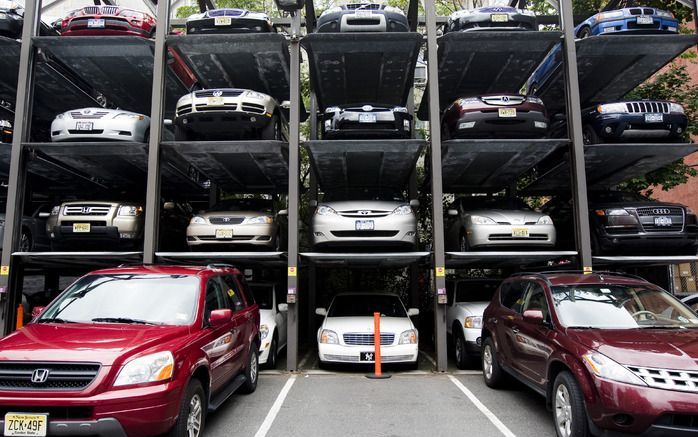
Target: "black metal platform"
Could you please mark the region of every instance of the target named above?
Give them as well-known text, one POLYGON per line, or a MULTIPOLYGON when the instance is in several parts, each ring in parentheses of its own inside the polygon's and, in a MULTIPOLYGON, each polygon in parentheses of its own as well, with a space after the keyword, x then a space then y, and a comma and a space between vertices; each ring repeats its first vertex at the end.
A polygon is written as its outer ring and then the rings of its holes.
POLYGON ((287 264, 286 252, 156 252, 157 263, 164 264, 203 265, 219 263, 227 263, 241 267, 272 267, 285 268, 287 264))
POLYGON ((424 140, 327 140, 325 141, 310 141, 303 144, 309 151, 312 164, 318 176, 320 186, 324 190, 343 187, 380 186, 400 188, 404 187, 408 180, 422 151, 428 145, 424 140))
MULTIPOLYGON (((698 35, 599 35, 576 41, 580 95, 582 109, 594 104, 617 101, 651 76, 669 62, 698 42, 698 35)), ((557 68, 545 82, 538 84, 538 90, 535 94, 543 99, 550 114, 565 111, 565 89, 563 77, 562 65, 559 61, 557 68)), ((562 56, 562 52, 557 45, 554 54, 559 60, 562 56)))
POLYGON ((375 268, 403 268, 415 263, 422 264, 430 262, 431 252, 382 252, 360 253, 332 253, 306 252, 300 254, 302 260, 325 268, 340 267, 375 268))
POLYGON ((57 271, 61 274, 83 274, 96 269, 114 267, 123 264, 142 264, 142 252, 133 252, 16 252, 12 254, 16 264, 25 270, 36 270, 57 271))
POLYGON ((592 261, 594 266, 622 266, 626 267, 641 266, 658 266, 683 263, 698 262, 698 256, 682 255, 680 256, 593 256, 592 261))
POLYGON ((389 105, 405 106, 409 92, 413 84, 416 64, 423 37, 417 33, 315 33, 304 37, 301 42, 309 57, 311 85, 316 94, 320 111, 331 105, 377 103, 389 105))
POLYGON ((548 139, 526 140, 450 140, 442 143, 442 166, 444 191, 453 193, 470 192, 498 191, 511 185, 516 182, 517 177, 523 174, 554 151, 569 144, 568 140, 548 139))
MULTIPOLYGON (((65 65, 93 88, 106 96, 108 100, 122 109, 149 115, 151 103, 154 59, 154 40, 132 36, 81 36, 79 37, 37 37, 33 40, 36 47, 46 51, 53 57, 65 65)), ((175 102, 188 91, 169 68, 166 80, 167 99, 165 107, 169 117, 173 114, 175 102)))
POLYGON ((176 142, 162 142, 162 149, 163 157, 167 160, 179 159, 191 163, 220 187, 229 192, 259 193, 274 193, 287 191, 288 182, 288 144, 280 141, 263 141, 236 141, 176 142))
MULTIPOLYGON (((442 110, 449 106, 456 98, 469 97, 492 93, 517 93, 521 87, 544 57, 561 37, 561 31, 540 32, 501 31, 503 32, 451 32, 439 38, 438 60, 440 105, 442 110)), ((418 112, 419 119, 427 120, 429 95, 426 91, 418 112)))
POLYGON ((446 252, 446 268, 488 268, 511 267, 519 267, 537 265, 542 265, 552 261, 569 259, 578 255, 576 251, 494 251, 490 252, 446 252))
MULTIPOLYGON (((671 144, 598 144, 584 145, 587 183, 588 188, 609 188, 631 178, 642 176, 688 155, 698 151, 698 144, 685 143, 671 144)), ((541 163, 538 172, 538 178, 522 190, 527 194, 551 194, 563 191, 568 192, 571 185, 569 159, 569 150, 560 149, 555 155, 551 155, 548 161, 541 163)))

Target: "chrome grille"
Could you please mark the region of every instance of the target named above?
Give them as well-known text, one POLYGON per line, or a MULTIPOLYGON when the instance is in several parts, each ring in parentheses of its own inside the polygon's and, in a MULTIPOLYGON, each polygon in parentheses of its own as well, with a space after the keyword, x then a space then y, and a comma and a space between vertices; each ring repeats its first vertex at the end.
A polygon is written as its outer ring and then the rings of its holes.
POLYGON ((100 12, 100 8, 97 6, 87 6, 89 7, 84 7, 82 10, 84 15, 92 15, 99 14, 100 12))
POLYGON ((213 217, 209 217, 209 221, 211 224, 226 225, 235 225, 240 224, 244 221, 244 217, 219 216, 215 216, 213 217))
POLYGON ((67 363, 45 362, 1 362, 0 367, 0 390, 34 390, 39 391, 60 390, 75 391, 84 389, 96 378, 101 365, 92 363, 67 363), (37 372, 47 371, 44 382, 32 382, 37 372))
POLYGON ((391 212, 385 211, 361 210, 350 210, 346 211, 342 211, 338 212, 339 215, 344 217, 359 218, 367 218, 384 217, 390 215, 391 212))
POLYGON ((99 119, 107 115, 109 113, 106 111, 100 111, 92 113, 86 114, 82 112, 78 111, 73 111, 69 113, 73 119, 99 119))
POLYGON ((638 208, 636 209, 638 216, 644 217, 645 216, 683 216, 683 209, 678 207, 644 207, 642 208, 638 208))
POLYGON ((364 3, 358 3, 356 4, 348 4, 345 6, 347 10, 358 10, 356 9, 365 10, 379 10, 383 9, 381 4, 373 3, 368 4, 364 3))
MULTIPOLYGON (((367 334, 361 333, 344 333, 343 336, 344 343, 347 345, 355 345, 370 346, 374 345, 374 334, 372 333, 367 334)), ((389 345, 393 344, 395 337, 395 333, 380 333, 381 345, 389 345)))
POLYGON ((645 382, 648 386, 656 388, 678 391, 682 391, 698 393, 698 371, 689 371, 662 369, 634 366, 627 366, 628 369, 645 382))
POLYGON ((216 10, 211 10, 207 12, 209 17, 217 17, 224 16, 237 17, 245 15, 247 11, 240 9, 220 9, 216 10))
POLYGON ((236 97, 240 96, 243 92, 242 90, 205 90, 201 91, 194 92, 196 97, 236 97), (214 96, 214 92, 216 93, 221 92, 220 96, 214 96))
POLYGON ((670 107, 669 103, 665 102, 647 101, 641 101, 639 102, 626 102, 626 106, 629 113, 670 113, 670 107))
POLYGON ((74 216, 78 215, 85 216, 101 216, 109 214, 111 207, 110 205, 94 205, 87 204, 83 205, 74 205, 66 206, 64 210, 64 215, 69 216, 74 216))
POLYGON ((485 103, 490 105, 507 106, 519 105, 524 102, 524 98, 519 96, 495 96, 491 97, 483 97, 482 100, 485 103))

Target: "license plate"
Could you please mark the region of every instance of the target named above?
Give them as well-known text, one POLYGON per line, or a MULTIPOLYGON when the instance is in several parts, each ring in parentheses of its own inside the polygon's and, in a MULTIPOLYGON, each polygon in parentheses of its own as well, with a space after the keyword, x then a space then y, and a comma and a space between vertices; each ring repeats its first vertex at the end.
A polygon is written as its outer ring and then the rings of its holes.
POLYGON ((362 123, 376 123, 377 118, 375 114, 372 114, 369 113, 365 114, 359 114, 359 122, 362 123))
POLYGON ((640 16, 636 19, 637 24, 645 25, 652 24, 653 24, 653 18, 649 16, 640 16))
POLYGON ((367 361, 375 361, 375 353, 373 352, 361 352, 360 355, 360 361, 364 362, 367 361))
POLYGON ((517 115, 516 108, 499 108, 499 117, 504 118, 515 118, 517 115))
POLYGON ((73 226, 73 232, 76 233, 89 233, 91 229, 91 227, 90 223, 74 223, 73 226))
POLYGON ((214 25, 217 26, 230 26, 232 23, 232 19, 231 17, 227 17, 223 16, 225 17, 215 17, 214 21, 214 25))
POLYGON ((654 220, 655 226, 667 227, 672 225, 672 221, 671 217, 661 216, 659 217, 655 217, 654 220))
POLYGON ((216 239, 232 239, 233 237, 233 230, 231 229, 217 229, 216 232, 216 239))
POLYGON ((663 122, 663 114, 659 113, 647 113, 649 114, 645 114, 645 122, 648 123, 659 123, 663 122))
POLYGON ((34 414, 12 413, 7 413, 5 416, 4 427, 4 436, 27 436, 31 437, 38 436, 42 437, 47 435, 47 428, 48 416, 45 414, 34 414))
POLYGON ((76 122, 76 130, 81 131, 89 131, 93 130, 93 122, 76 122))
POLYGON ((355 16, 358 18, 364 18, 371 17, 373 14, 371 10, 356 10, 355 12, 355 16))
POLYGON ((527 228, 512 228, 512 237, 519 238, 528 238, 529 236, 529 229, 527 228))
POLYGON ((88 22, 87 27, 90 28, 104 28, 105 26, 105 20, 103 19, 88 19, 88 22))
POLYGON ((374 230, 374 221, 372 220, 357 220, 355 223, 355 228, 357 231, 366 230, 374 230))
POLYGON ((207 100, 207 105, 210 106, 224 106, 224 99, 221 97, 208 97, 207 100))
POLYGON ((509 20, 509 16, 506 14, 491 14, 491 21, 494 22, 508 22, 509 20))

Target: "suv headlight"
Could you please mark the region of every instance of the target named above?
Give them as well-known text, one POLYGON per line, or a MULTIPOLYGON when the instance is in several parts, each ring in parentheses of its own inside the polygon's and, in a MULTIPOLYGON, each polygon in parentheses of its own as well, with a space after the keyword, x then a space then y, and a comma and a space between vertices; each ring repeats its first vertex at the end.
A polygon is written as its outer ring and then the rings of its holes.
POLYGON ((411 329, 401 333, 399 340, 399 344, 417 344, 418 342, 418 334, 416 330, 412 329, 411 329))
POLYGON ((340 107, 332 106, 325 109, 325 113, 330 113, 341 112, 341 108, 340 107))
POLYGON ((394 107, 393 110, 393 112, 408 113, 408 109, 405 107, 394 107))
POLYGON ((260 327, 260 339, 263 340, 268 336, 269 330, 268 326, 266 324, 262 324, 260 327))
POLYGON ((273 223, 273 218, 269 216, 258 216, 256 217, 246 218, 243 223, 246 224, 269 224, 273 223))
POLYGON ((482 317, 480 316, 469 316, 464 318, 464 327, 467 328, 478 328, 476 329, 482 328, 482 317))
POLYGON ((206 220, 203 217, 199 216, 193 216, 190 221, 190 224, 197 224, 202 225, 206 224, 206 220))
POLYGON ((583 361, 589 370, 596 376, 601 378, 630 384, 646 386, 647 385, 643 380, 621 365, 611 359, 600 353, 592 351, 582 356, 583 361))
POLYGON ((675 103, 670 103, 670 111, 673 112, 684 114, 685 112, 683 106, 679 104, 675 103))
POLYGON ((327 344, 339 344, 338 337, 336 333, 336 332, 327 329, 323 329, 321 332, 320 337, 320 343, 327 344))
POLYGON ((539 98, 537 97, 530 96, 526 97, 527 102, 536 104, 543 105, 543 101, 539 98))
POLYGON ((626 216, 630 215, 628 211, 624 209, 609 209, 605 210, 596 210, 596 214, 600 216, 626 216))
POLYGON ((325 205, 322 205, 317 208, 316 213, 318 215, 330 215, 337 214, 335 210, 334 209, 330 207, 325 205))
POLYGON ((167 351, 152 354, 135 359, 125 364, 120 371, 114 383, 114 386, 122 386, 169 380, 173 376, 174 363, 174 359, 171 352, 167 351))
POLYGON ((142 213, 143 209, 141 206, 121 206, 118 211, 118 216, 138 216, 142 213))
POLYGON ((403 205, 399 207, 398 207, 394 210, 393 210, 392 214, 397 215, 405 215, 412 214, 412 210, 411 206, 407 205, 403 205))
POLYGON ((496 224, 496 222, 492 219, 488 217, 482 216, 472 215, 471 214, 470 219, 473 224, 483 225, 488 224, 496 224))
POLYGON ((51 216, 55 216, 59 215, 60 211, 60 205, 58 206, 54 206, 51 211, 50 214, 51 216))
POLYGON ((267 96, 263 94, 258 92, 252 91, 247 91, 246 94, 246 96, 251 98, 258 99, 265 99, 266 97, 267 96))
POLYGON ((553 223, 553 222, 550 216, 544 215, 537 220, 537 224, 542 225, 552 225, 553 223))
POLYGON ((627 107, 625 103, 612 103, 608 104, 597 105, 597 111, 600 113, 627 113, 627 107))

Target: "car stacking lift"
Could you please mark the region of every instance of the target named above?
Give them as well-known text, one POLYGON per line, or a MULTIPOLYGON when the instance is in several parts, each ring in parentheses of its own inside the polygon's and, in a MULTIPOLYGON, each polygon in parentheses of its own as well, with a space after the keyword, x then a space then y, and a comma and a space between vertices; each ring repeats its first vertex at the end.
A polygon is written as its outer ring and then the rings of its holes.
MULTIPOLYGON (((276 22, 288 31, 280 34, 170 35, 171 1, 157 2, 158 24, 154 40, 129 37, 39 37, 37 24, 42 1, 26 2, 25 23, 21 42, 0 37, 0 100, 15 104, 13 145, 0 145, 0 177, 7 180, 7 212, 0 269, 1 333, 12 330, 25 275, 45 275, 47 288, 58 289, 58 277, 82 274, 96 268, 132 263, 208 264, 229 262, 257 272, 270 272, 286 279, 288 310, 287 370, 297 371, 301 314, 311 314, 317 296, 317 276, 328 269, 410 269, 410 300, 420 302, 418 287, 420 272, 425 274, 430 299, 433 303, 437 371, 447 371, 445 308, 445 269, 498 268, 509 271, 573 264, 584 269, 666 264, 698 259, 694 257, 591 256, 587 188, 608 188, 625 179, 639 176, 698 150, 694 144, 583 144, 581 108, 619 99, 697 41, 696 35, 603 35, 575 41, 571 0, 560 1, 561 31, 437 33, 447 19, 437 16, 433 1, 423 1, 423 22, 417 15, 419 0, 410 0, 407 12, 411 33, 314 33, 316 19, 313 0, 306 1, 304 36, 300 11, 276 22), (318 193, 367 185, 406 189, 416 199, 419 190, 435 199, 428 213, 433 224, 429 247, 411 252, 366 253, 316 252, 300 241, 300 193, 316 201, 318 193), (447 252, 442 194, 507 192, 513 194, 557 195, 563 190, 573 196, 576 245, 572 251, 447 252), (165 252, 159 246, 161 200, 184 199, 210 205, 219 200, 221 192, 243 194, 260 193, 288 199, 288 249, 284 251, 234 252, 165 252), (143 251, 85 252, 18 252, 24 201, 35 195, 52 202, 65 196, 106 196, 115 193, 145 199, 145 234, 143 251), (289 141, 173 141, 169 133, 178 98, 191 90, 175 75, 173 67, 188 67, 201 88, 220 87, 253 88, 288 104, 289 141), (536 90, 551 114, 566 114, 569 135, 560 139, 470 140, 442 138, 441 113, 457 98, 493 93, 517 93, 550 52, 563 61, 536 90), (425 54, 429 81, 417 115, 431 125, 429 139, 318 141, 317 116, 331 106, 372 101, 412 108, 415 69, 421 51, 425 54), (138 143, 50 143, 50 125, 56 115, 71 109, 102 106, 144 113, 152 118, 149 136, 138 143), (302 49, 307 55, 311 84, 310 138, 301 144, 300 124, 308 115, 301 99, 302 49), (310 161, 310 191, 302 192, 300 156, 306 151, 310 161), (427 172, 425 185, 417 187, 416 167, 423 158, 427 172), (523 175, 531 182, 520 191, 516 185, 523 175), (420 23, 426 34, 416 33, 420 23)), ((313 318, 308 315, 306 330, 312 334, 313 318)), ((214 2, 201 0, 202 8, 214 8, 214 2)))

